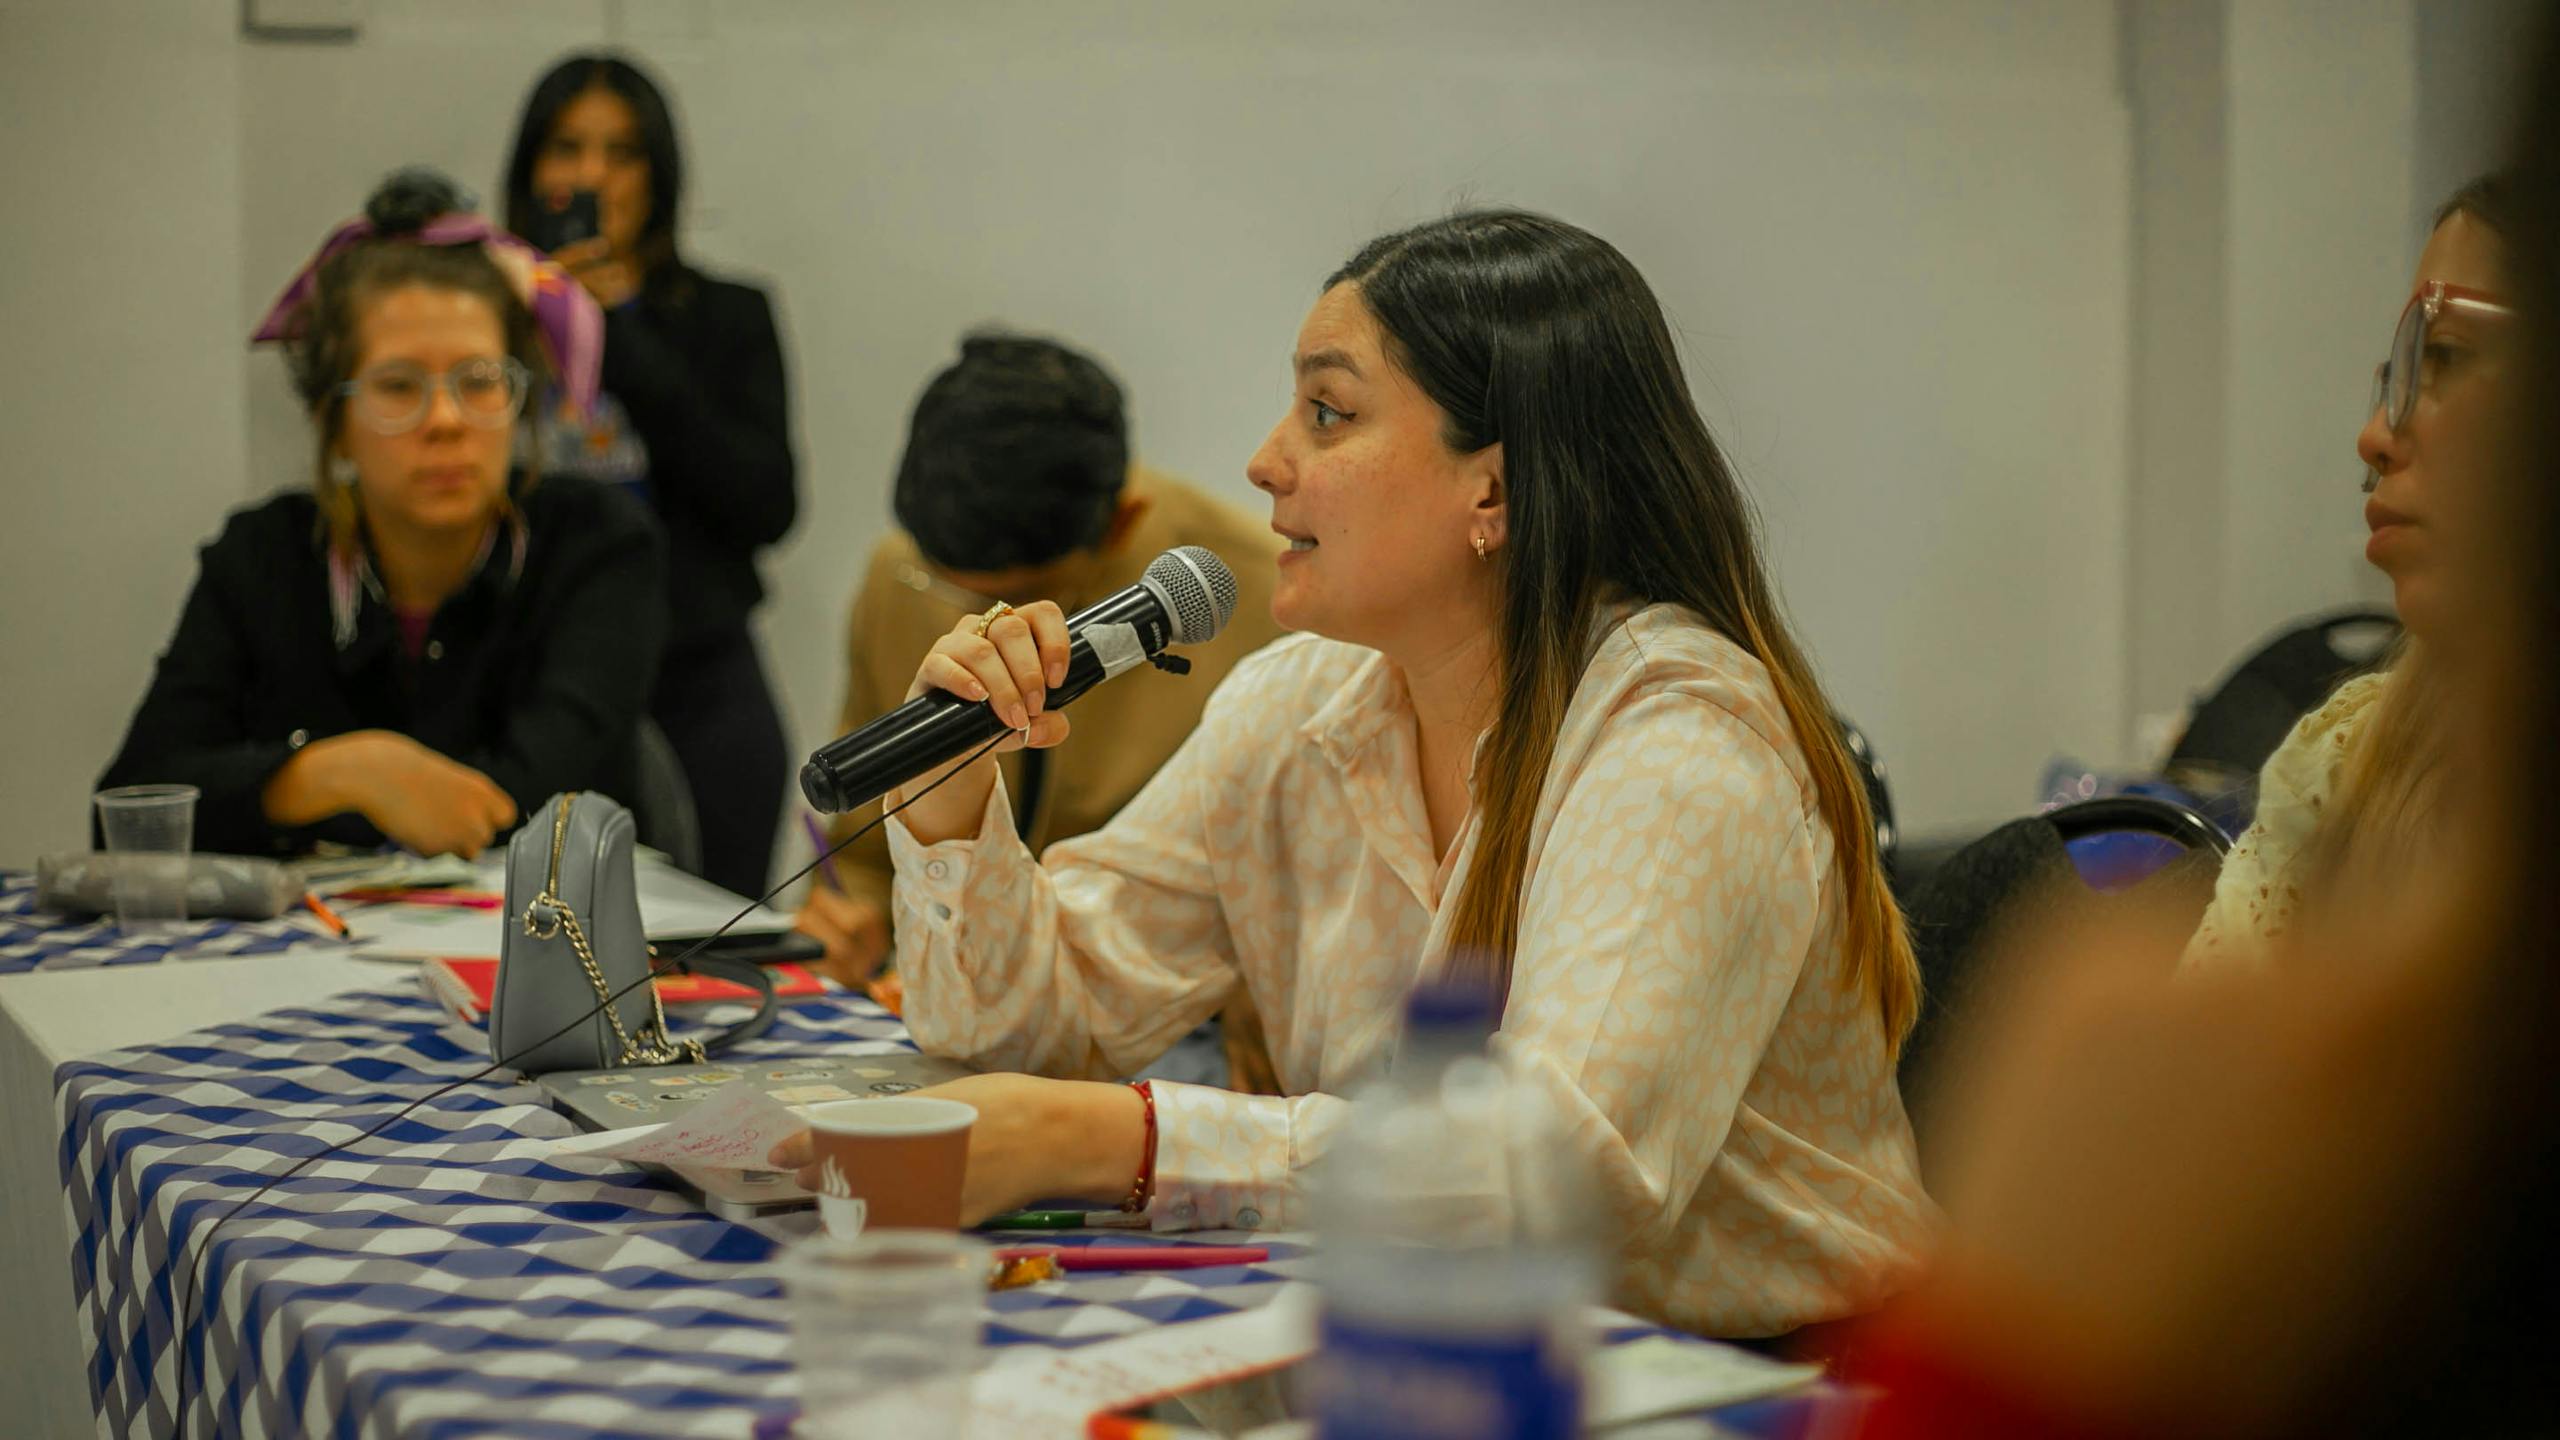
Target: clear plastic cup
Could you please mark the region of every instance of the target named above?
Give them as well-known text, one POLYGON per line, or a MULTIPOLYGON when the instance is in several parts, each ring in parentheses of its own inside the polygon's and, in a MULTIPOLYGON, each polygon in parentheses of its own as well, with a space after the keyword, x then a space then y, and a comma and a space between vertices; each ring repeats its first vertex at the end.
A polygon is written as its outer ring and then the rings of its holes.
POLYGON ((98 792, 94 798, 110 861, 113 899, 118 928, 128 934, 173 932, 187 919, 187 883, 194 811, 199 793, 195 786, 157 784, 119 787, 98 792))
POLYGON ((791 1245, 780 1258, 795 1357, 801 1380, 802 1416, 797 1433, 818 1440, 884 1436, 962 1436, 968 1423, 971 1379, 978 1365, 991 1254, 984 1242, 951 1232, 874 1228, 849 1241, 822 1232, 791 1245))

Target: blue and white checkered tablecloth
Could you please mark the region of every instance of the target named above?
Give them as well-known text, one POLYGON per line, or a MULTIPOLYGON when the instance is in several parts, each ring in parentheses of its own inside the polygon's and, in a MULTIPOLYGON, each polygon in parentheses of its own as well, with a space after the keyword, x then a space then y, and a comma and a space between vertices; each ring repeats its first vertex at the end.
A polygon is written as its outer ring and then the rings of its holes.
MULTIPOLYGON (((74 1225, 73 1278, 89 1346, 91 1395, 110 1434, 171 1435, 181 1343, 190 1369, 188 1435, 306 1432, 345 1436, 742 1436, 797 1404, 773 1252, 807 1217, 740 1223, 714 1218, 646 1172, 619 1162, 550 1158, 548 1141, 572 1132, 533 1087, 495 1077, 460 1087, 381 1136, 320 1162, 224 1223, 204 1256, 206 1225, 295 1161, 485 1064, 485 1035, 412 993, 368 991, 64 1065, 57 1075, 61 1173, 74 1225), (182 1317, 172 1248, 201 1266, 182 1317)), ((1256 1307, 1289 1288, 1304 1252, 1292 1243, 1272 1242, 1268 1265, 1140 1275, 1087 1274, 989 1297, 989 1344, 1071 1346, 1156 1325, 1256 1307)), ((730 1053, 740 1059, 909 1049, 898 1021, 865 1000, 837 997, 791 1005, 768 1035, 730 1053)))
POLYGON ((209 919, 185 922, 167 934, 132 936, 122 933, 111 918, 75 919, 36 910, 36 876, 27 872, 0 872, 0 976, 29 973, 261 954, 310 945, 342 947, 345 942, 312 928, 314 922, 293 915, 260 921, 209 919))

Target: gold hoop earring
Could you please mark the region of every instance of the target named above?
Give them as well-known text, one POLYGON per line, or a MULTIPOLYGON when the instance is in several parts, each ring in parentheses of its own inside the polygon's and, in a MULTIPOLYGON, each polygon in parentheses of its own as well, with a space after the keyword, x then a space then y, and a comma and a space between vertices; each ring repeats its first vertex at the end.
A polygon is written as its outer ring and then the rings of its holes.
POLYGON ((1490 557, 1485 536, 1478 534, 1473 537, 1472 543, 1474 552, 1478 561, 1489 561, 1490 557))

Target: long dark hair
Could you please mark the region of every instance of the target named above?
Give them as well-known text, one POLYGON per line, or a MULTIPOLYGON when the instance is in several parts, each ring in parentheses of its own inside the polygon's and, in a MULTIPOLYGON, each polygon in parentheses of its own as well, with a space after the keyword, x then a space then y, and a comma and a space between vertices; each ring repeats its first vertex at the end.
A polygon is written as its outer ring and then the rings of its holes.
POLYGON ((1480 765, 1482 824, 1471 869, 1458 897, 1451 952, 1507 989, 1532 823, 1563 715, 1585 668, 1601 608, 1615 595, 1684 606, 1765 665, 1807 762, 1842 877, 1843 935, 1852 980, 1876 999, 1889 1045, 1897 1049, 1918 1008, 1919 977, 1906 930, 1880 867, 1866 789, 1835 728, 1813 668, 1787 628, 1766 574, 1750 505, 1694 405, 1662 309, 1639 272, 1618 250, 1582 229, 1532 212, 1499 210, 1462 213, 1384 236, 1368 244, 1326 282, 1353 285, 1386 334, 1389 354, 1448 416, 1445 443, 1460 455, 1502 444, 1508 537, 1501 550, 1499 709, 1480 765))
POLYGON ((650 207, 635 250, 653 284, 681 267, 675 228, 684 190, 684 166, 670 107, 661 88, 630 60, 609 51, 575 54, 555 64, 534 85, 519 122, 504 183, 504 224, 519 236, 525 234, 541 204, 532 191, 532 177, 542 147, 549 139, 562 109, 590 88, 603 88, 624 101, 633 112, 650 169, 650 207))

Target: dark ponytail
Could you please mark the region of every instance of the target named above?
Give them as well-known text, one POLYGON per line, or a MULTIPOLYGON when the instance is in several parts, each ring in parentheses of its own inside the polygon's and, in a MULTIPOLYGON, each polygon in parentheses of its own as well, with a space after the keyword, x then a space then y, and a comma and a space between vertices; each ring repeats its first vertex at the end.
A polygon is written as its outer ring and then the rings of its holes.
POLYGON ((413 236, 438 217, 447 213, 475 210, 477 201, 453 180, 429 166, 409 166, 394 172, 380 183, 365 203, 364 214, 379 236, 388 240, 413 236))

